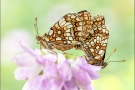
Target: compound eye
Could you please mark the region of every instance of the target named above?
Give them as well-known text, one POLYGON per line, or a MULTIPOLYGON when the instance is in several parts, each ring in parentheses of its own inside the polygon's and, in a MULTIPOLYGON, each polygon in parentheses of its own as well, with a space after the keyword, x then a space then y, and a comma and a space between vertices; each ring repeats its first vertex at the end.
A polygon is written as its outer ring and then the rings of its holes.
POLYGON ((41 39, 41 37, 40 36, 36 36, 37 41, 40 41, 41 39))
POLYGON ((39 35, 38 38, 39 42, 41 39, 41 37, 39 35))
POLYGON ((102 62, 101 61, 100 66, 104 66, 104 64, 106 63, 102 62))

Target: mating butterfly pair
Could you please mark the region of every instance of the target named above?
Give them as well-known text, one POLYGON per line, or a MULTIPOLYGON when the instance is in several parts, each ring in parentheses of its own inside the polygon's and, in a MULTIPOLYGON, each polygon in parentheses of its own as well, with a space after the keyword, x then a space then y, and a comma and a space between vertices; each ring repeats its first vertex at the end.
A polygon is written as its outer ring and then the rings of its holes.
POLYGON ((105 21, 103 16, 102 15, 98 15, 92 18, 91 17, 90 13, 88 11, 84 10, 77 13, 69 13, 63 16, 58 22, 54 24, 54 26, 50 28, 49 32, 44 34, 43 36, 39 36, 38 32, 37 23, 37 18, 36 21, 35 27, 37 32, 36 40, 37 38, 37 43, 41 45, 39 46, 42 48, 50 49, 51 50, 55 48, 62 51, 68 50, 73 48, 82 50, 84 51, 86 55, 86 59, 88 63, 93 65, 106 67, 105 66, 108 64, 104 61, 109 35, 109 32, 105 25, 105 21))

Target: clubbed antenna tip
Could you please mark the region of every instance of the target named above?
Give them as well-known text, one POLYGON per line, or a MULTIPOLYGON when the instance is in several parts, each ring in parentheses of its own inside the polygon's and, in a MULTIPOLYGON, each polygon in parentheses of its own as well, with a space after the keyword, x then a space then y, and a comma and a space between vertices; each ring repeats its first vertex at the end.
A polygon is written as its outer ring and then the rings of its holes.
POLYGON ((125 62, 127 60, 121 60, 121 62, 125 62))
POLYGON ((115 47, 114 52, 116 52, 116 48, 115 47))
POLYGON ((36 16, 35 21, 37 21, 37 17, 36 16))

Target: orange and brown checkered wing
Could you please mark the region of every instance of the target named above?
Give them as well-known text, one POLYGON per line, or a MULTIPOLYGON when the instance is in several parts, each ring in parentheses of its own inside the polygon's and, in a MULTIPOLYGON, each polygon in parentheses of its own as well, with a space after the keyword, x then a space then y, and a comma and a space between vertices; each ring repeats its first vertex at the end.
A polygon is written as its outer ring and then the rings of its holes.
POLYGON ((73 48, 76 43, 80 42, 81 39, 85 32, 86 33, 90 28, 90 16, 89 12, 88 12, 86 10, 76 13, 69 13, 62 17, 58 22, 54 24, 54 26, 50 28, 49 32, 47 33, 47 37, 52 44, 53 42, 53 44, 56 48, 57 49, 61 50, 62 48, 62 51, 67 50, 73 48))

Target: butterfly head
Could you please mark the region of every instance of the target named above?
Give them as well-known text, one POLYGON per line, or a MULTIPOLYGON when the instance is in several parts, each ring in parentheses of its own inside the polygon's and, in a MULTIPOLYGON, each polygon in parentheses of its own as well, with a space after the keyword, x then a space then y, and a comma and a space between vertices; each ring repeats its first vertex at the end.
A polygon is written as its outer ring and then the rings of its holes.
POLYGON ((38 44, 41 44, 39 43, 43 40, 42 39, 40 36, 36 35, 36 39, 38 44))
POLYGON ((100 67, 105 68, 108 64, 108 62, 104 62, 103 60, 93 59, 92 59, 89 61, 86 62, 88 63, 95 66, 102 66, 100 67))
POLYGON ((100 62, 100 67, 101 65, 103 69, 104 68, 108 65, 109 62, 125 62, 126 60, 114 61, 107 61, 112 54, 117 51, 116 50, 115 48, 114 50, 106 60, 106 61, 104 61, 100 62))
POLYGON ((100 62, 100 65, 98 65, 103 67, 101 68, 105 68, 108 64, 108 62, 100 62))
POLYGON ((96 59, 94 57, 90 56, 85 56, 87 63, 93 65, 98 66, 102 66, 100 67, 105 68, 108 64, 108 62, 106 62, 102 59, 104 58, 96 59))

